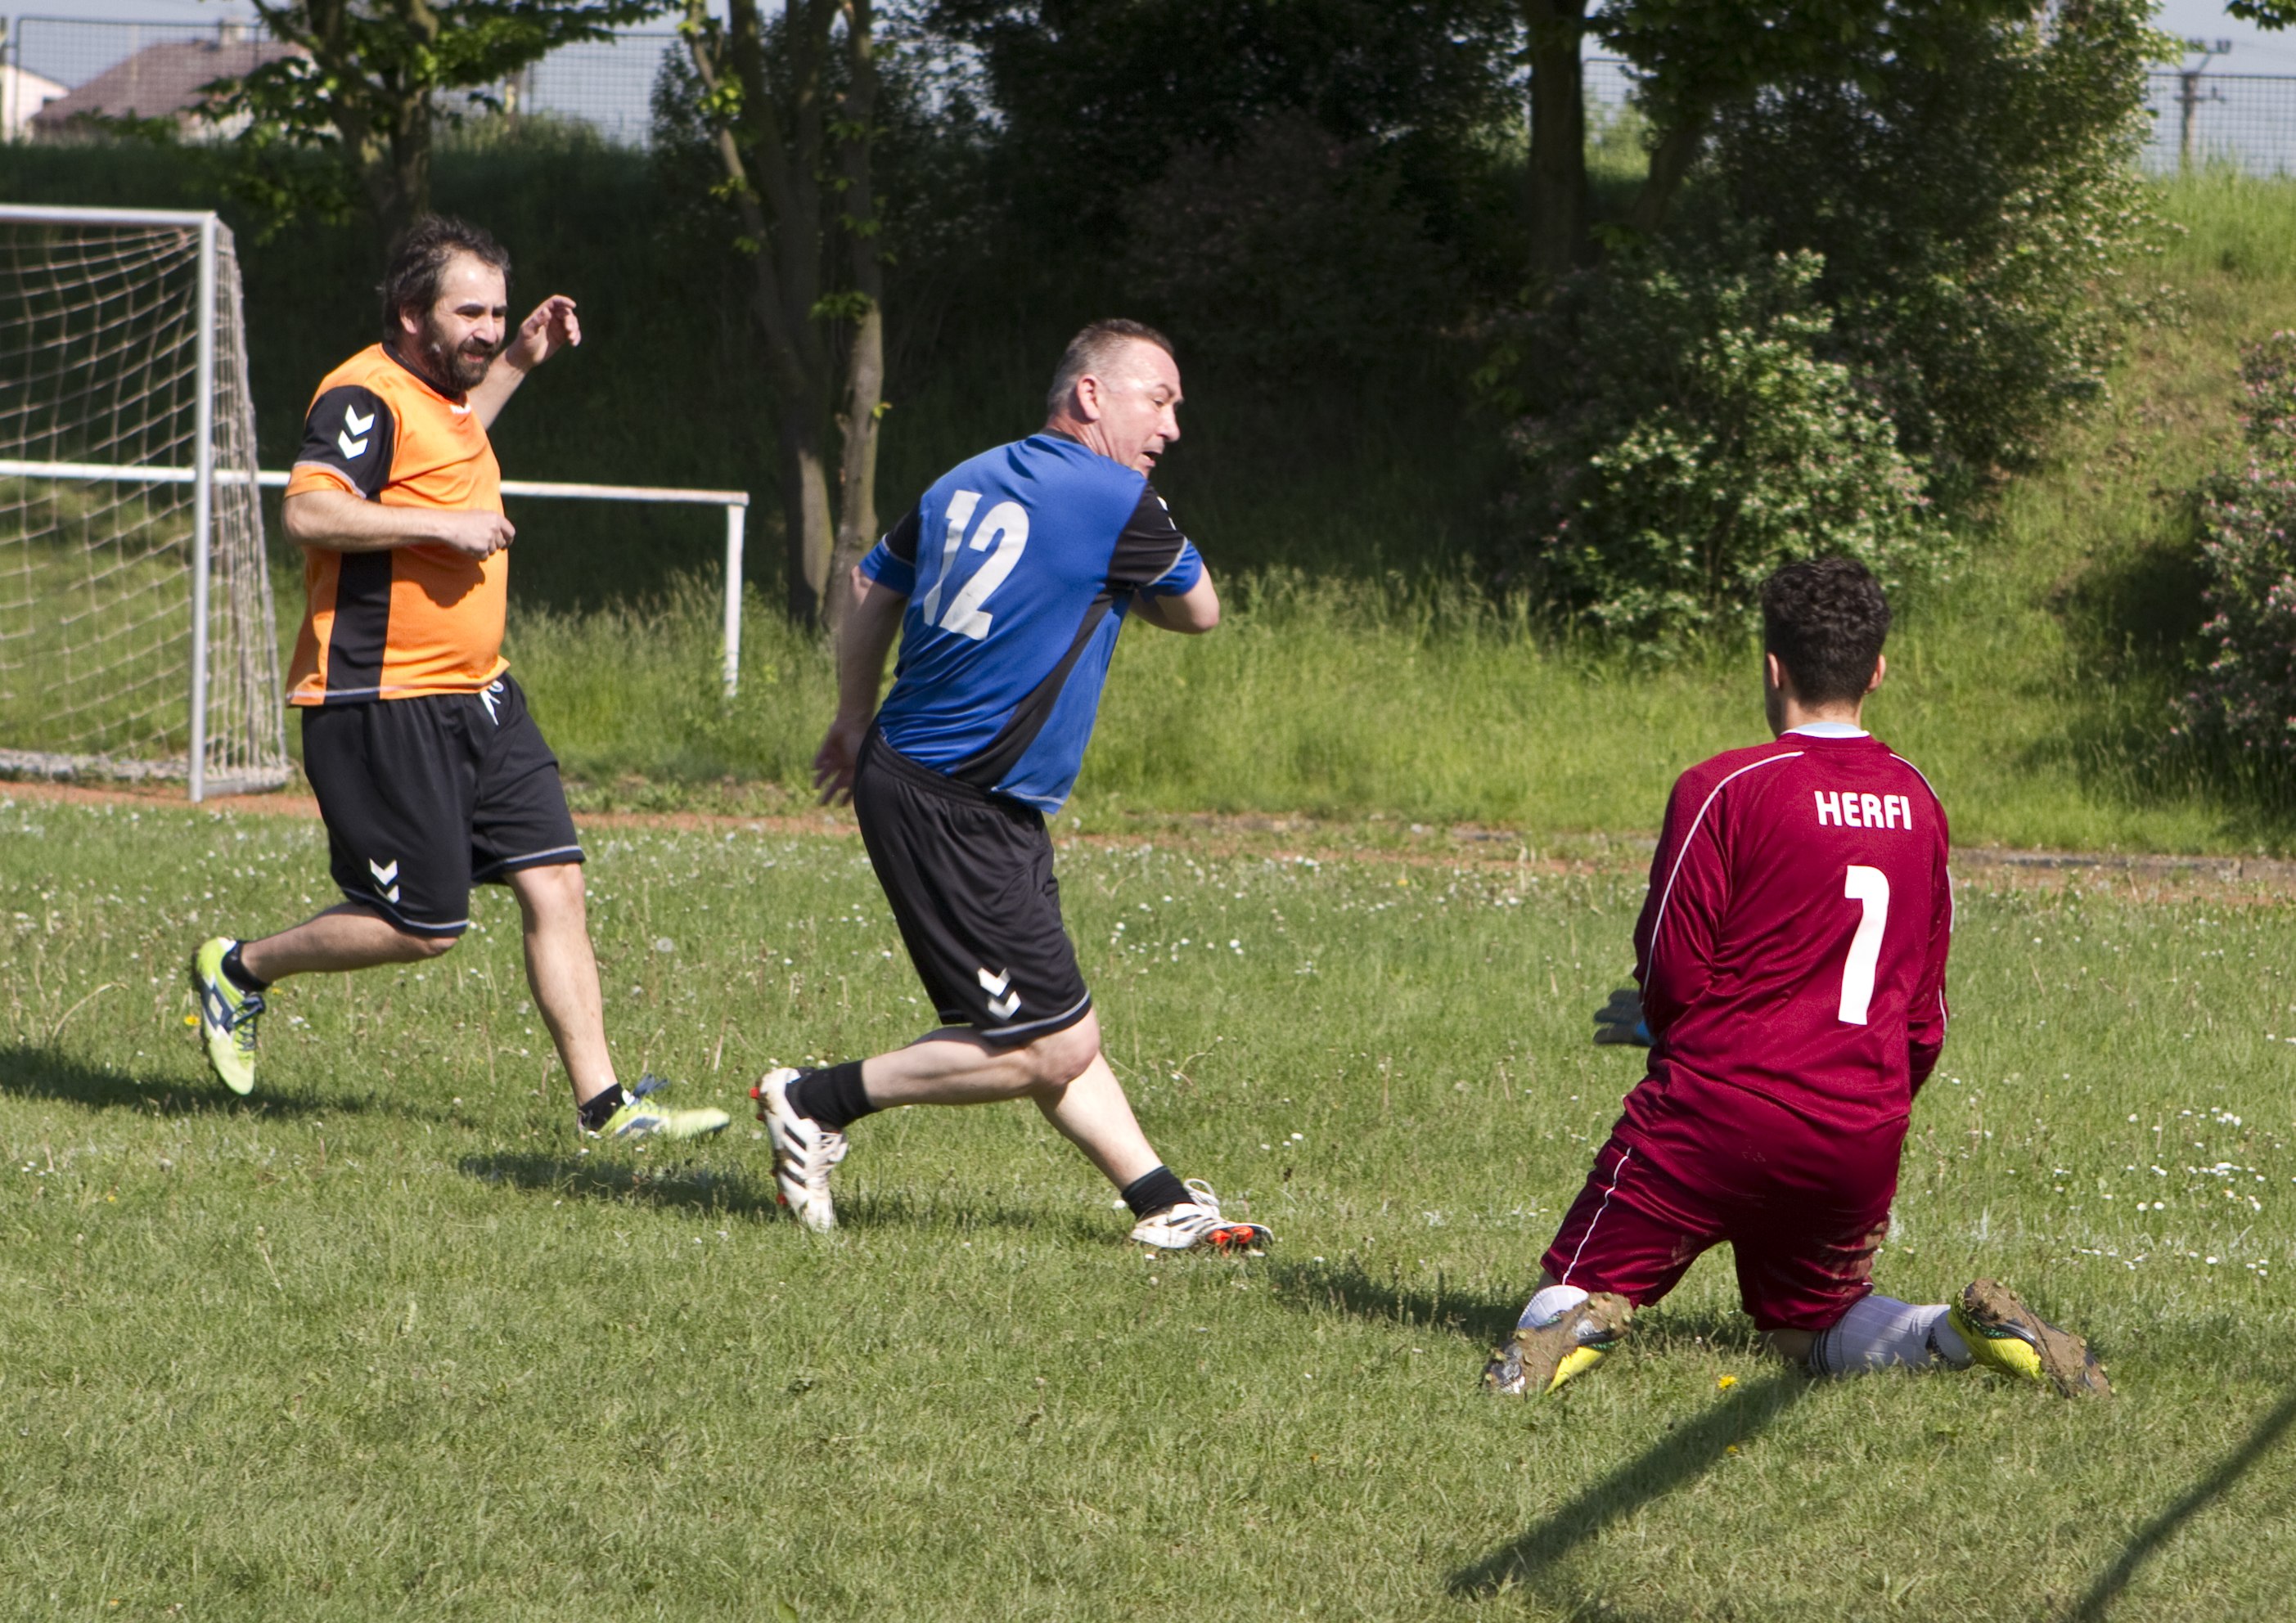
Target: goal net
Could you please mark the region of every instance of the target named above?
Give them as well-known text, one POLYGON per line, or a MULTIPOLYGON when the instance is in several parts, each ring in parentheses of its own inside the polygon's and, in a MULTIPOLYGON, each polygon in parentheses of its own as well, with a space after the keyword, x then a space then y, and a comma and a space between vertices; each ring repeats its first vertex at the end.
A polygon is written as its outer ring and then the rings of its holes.
POLYGON ((288 778, 275 624, 264 545, 238 269, 230 233, 209 214, 0 207, 0 775, 184 780, 193 796, 276 787, 288 778))

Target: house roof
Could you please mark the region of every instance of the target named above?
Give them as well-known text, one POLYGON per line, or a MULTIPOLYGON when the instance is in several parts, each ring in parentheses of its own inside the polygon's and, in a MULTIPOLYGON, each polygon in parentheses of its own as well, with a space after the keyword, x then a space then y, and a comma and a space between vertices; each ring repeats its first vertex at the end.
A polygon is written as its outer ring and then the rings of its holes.
POLYGON ((42 108, 30 120, 38 128, 58 128, 82 116, 161 118, 197 109, 204 100, 201 87, 217 78, 242 75, 265 63, 300 53, 298 47, 269 40, 206 38, 151 45, 42 108))

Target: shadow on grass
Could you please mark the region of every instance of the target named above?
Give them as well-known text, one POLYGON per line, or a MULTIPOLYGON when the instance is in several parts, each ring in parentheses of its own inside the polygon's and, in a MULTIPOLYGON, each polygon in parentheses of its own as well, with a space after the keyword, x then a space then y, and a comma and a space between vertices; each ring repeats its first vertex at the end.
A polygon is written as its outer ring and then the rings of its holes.
POLYGON ((2062 1623, 2100 1623, 2143 1565, 2191 1521, 2227 1493, 2261 1458, 2277 1446, 2296 1420, 2296 1392, 2290 1393, 2259 1423, 2245 1442, 2136 1534, 2115 1563, 2097 1578, 2084 1595, 2062 1615, 2062 1623))
POLYGON ((458 1163, 459 1170, 474 1179, 562 1197, 626 1201, 658 1207, 746 1217, 775 1217, 781 1209, 769 1176, 755 1177, 746 1171, 725 1171, 707 1167, 658 1166, 607 1160, 519 1152, 467 1156, 458 1163))
MULTIPOLYGON (((216 1081, 191 1084, 139 1078, 127 1073, 95 1067, 46 1049, 20 1045, 0 1053, 0 1094, 69 1102, 93 1110, 132 1110, 158 1116, 176 1117, 205 1112, 252 1119, 320 1117, 373 1111, 379 1108, 376 1099, 316 1095, 306 1093, 235 1095, 216 1081)), ((395 1101, 388 1106, 395 1112, 421 1116, 421 1111, 402 1111, 395 1101)))
POLYGON ((1398 1273, 1383 1281, 1366 1273, 1357 1262, 1338 1264, 1278 1264, 1269 1268, 1267 1276, 1277 1299, 1299 1308, 1329 1307, 1366 1320, 1451 1332, 1491 1348, 1513 1333, 1521 1310, 1521 1300, 1513 1296, 1496 1299, 1482 1292, 1447 1289, 1439 1275, 1432 1289, 1404 1284, 1398 1273))
MULTIPOLYGON (((1485 1292, 1447 1287, 1439 1275, 1432 1289, 1404 1284, 1398 1271, 1383 1281, 1370 1275, 1355 1260, 1339 1264, 1276 1264, 1267 1273, 1277 1298, 1298 1308, 1330 1307, 1365 1320, 1450 1332, 1487 1348, 1498 1347, 1513 1333, 1531 1285, 1528 1279, 1518 1291, 1496 1299, 1485 1292)), ((1761 1340, 1744 1315, 1656 1306, 1637 1314, 1633 1341, 1638 1354, 1645 1356, 1701 1345, 1734 1353, 1759 1354, 1761 1340)))
MULTIPOLYGON (((457 1165, 465 1176, 554 1196, 628 1201, 656 1207, 771 1221, 783 1215, 769 1169, 727 1168, 609 1159, 516 1152, 464 1157, 457 1165)), ((941 1193, 839 1194, 836 1206, 840 1230, 974 1232, 985 1228, 1013 1229, 1058 1241, 1108 1239, 1107 1229, 1063 1211, 989 1201, 964 1190, 941 1193)))
POLYGON ((1640 1455, 1592 1484, 1553 1514, 1481 1561, 1452 1575, 1450 1592, 1464 1598, 1484 1598, 1535 1578, 1612 1524, 1702 1476, 1726 1458, 1730 1449, 1766 1429, 1817 1384, 1797 1372, 1783 1371, 1732 1390, 1703 1415, 1673 1429, 1640 1455))

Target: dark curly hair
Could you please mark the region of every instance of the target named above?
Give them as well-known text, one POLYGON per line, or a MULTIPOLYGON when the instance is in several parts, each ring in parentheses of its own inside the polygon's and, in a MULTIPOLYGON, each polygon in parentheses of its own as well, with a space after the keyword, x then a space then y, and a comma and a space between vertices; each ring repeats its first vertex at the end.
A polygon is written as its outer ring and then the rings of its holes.
POLYGON ((1803 703, 1814 704, 1860 700, 1866 693, 1890 625, 1890 610, 1877 580, 1864 565, 1849 558, 1830 557, 1789 564, 1769 577, 1759 590, 1766 652, 1775 654, 1803 703))
POLYGON ((456 253, 468 254, 502 273, 507 284, 512 263, 506 250, 486 230, 448 216, 428 215, 416 221, 398 242, 380 289, 381 325, 386 341, 396 341, 402 336, 398 324, 401 312, 411 307, 426 312, 436 303, 446 268, 456 253))

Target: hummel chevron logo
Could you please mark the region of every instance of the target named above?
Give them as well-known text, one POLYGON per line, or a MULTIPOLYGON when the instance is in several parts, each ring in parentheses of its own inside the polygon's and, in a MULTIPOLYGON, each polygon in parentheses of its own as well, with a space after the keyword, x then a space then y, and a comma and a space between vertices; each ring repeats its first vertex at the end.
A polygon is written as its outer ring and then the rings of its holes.
POLYGON ((982 967, 976 971, 979 983, 989 996, 988 1008, 999 1018, 1007 1019, 1021 1006, 1021 999, 1017 992, 1006 993, 1011 980, 1009 970, 995 976, 982 967))
POLYGON ((338 445, 346 458, 356 458, 365 454, 370 442, 365 437, 373 427, 375 420, 374 414, 371 414, 362 420, 354 407, 345 406, 346 429, 338 434, 338 445))
POLYGON ((399 872, 399 864, 395 860, 386 865, 375 863, 371 858, 369 866, 378 889, 388 900, 395 903, 400 899, 399 891, 397 882, 399 872))

